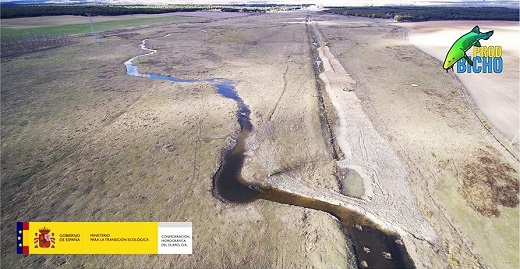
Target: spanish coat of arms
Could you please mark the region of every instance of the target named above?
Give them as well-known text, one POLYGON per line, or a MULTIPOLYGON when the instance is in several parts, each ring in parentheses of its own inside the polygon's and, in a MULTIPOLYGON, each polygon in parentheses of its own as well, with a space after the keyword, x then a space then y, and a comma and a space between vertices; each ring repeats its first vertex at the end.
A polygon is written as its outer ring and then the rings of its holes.
POLYGON ((36 233, 35 232, 35 236, 36 236, 34 240, 35 248, 54 248, 55 240, 54 233, 49 234, 51 230, 48 228, 44 227, 40 229, 39 230, 40 234, 36 233))

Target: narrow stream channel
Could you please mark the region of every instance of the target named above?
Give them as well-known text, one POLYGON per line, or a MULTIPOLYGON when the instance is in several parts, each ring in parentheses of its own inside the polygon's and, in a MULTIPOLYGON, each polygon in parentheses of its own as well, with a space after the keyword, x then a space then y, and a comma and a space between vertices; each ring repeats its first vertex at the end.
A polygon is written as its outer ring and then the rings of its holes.
POLYGON ((139 74, 139 68, 132 62, 140 57, 157 53, 154 49, 146 48, 146 39, 141 42, 141 48, 149 53, 133 57, 125 63, 127 74, 131 76, 144 77, 153 80, 165 80, 180 83, 198 83, 202 82, 213 83, 216 87, 217 93, 236 102, 238 108, 236 114, 240 129, 236 143, 233 148, 227 150, 223 155, 221 165, 213 178, 213 195, 224 202, 239 203, 249 203, 261 199, 323 211, 328 213, 340 220, 343 232, 354 244, 353 248, 355 253, 358 267, 363 268, 366 262, 369 268, 415 268, 414 264, 407 253, 398 236, 385 233, 365 217, 351 212, 346 208, 290 193, 285 191, 270 187, 250 185, 243 179, 241 172, 245 158, 245 142, 253 128, 250 118, 251 111, 237 93, 232 81, 228 79, 216 78, 201 80, 191 80, 181 79, 169 76, 154 74, 139 74))

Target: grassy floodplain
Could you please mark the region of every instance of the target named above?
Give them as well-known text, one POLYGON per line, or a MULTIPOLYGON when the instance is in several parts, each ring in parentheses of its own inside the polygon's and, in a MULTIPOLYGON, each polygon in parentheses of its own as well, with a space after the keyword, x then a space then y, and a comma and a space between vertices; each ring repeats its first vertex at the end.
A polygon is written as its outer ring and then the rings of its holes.
MULTIPOLYGON (((261 200, 243 205, 223 203, 212 196, 212 178, 219 166, 223 150, 234 141, 238 128, 235 103, 218 95, 213 85, 206 83, 184 84, 127 76, 124 64, 129 58, 145 53, 140 47, 141 40, 148 39, 147 45, 159 53, 135 60, 141 72, 168 75, 186 79, 226 78, 233 80, 238 93, 251 110, 251 120, 256 130, 271 129, 273 133, 248 154, 242 174, 250 181, 265 182, 273 168, 297 186, 306 186, 313 191, 340 194, 340 187, 334 175, 335 166, 321 130, 311 47, 306 20, 310 16, 335 57, 356 83, 353 91, 344 93, 360 99, 360 106, 377 131, 402 161, 408 173, 405 181, 376 187, 394 203, 371 204, 372 213, 380 213, 390 206, 402 207, 401 199, 415 200, 421 213, 435 230, 439 240, 430 243, 407 234, 402 239, 418 268, 518 268, 518 164, 486 131, 463 98, 464 86, 451 74, 446 74, 438 60, 419 50, 403 38, 403 28, 381 20, 302 11, 252 15, 235 13, 207 12, 189 13, 198 19, 164 21, 148 27, 119 26, 94 41, 91 36, 76 35, 68 45, 1 58, 1 167, 2 175, 1 216, 2 268, 351 268, 356 265, 337 220, 324 212, 261 200), (13 230, 17 221, 193 221, 194 243, 192 255, 64 255, 23 257, 15 254, 13 230), (408 184, 412 193, 408 198, 384 190, 397 189, 408 184)), ((52 25, 65 17, 42 17, 45 27, 65 27, 72 24, 85 24, 86 17, 68 17, 70 21, 52 25)), ((364 160, 357 165, 378 165, 364 151, 351 151, 364 160)), ((373 142, 361 133, 350 132, 361 146, 373 142)), ((21 24, 10 29, 40 27, 20 18, 21 24)), ((369 200, 356 200, 369 205, 369 200)))
MULTIPOLYGON (((293 206, 260 201, 245 205, 224 204, 212 196, 212 177, 219 167, 222 150, 231 142, 238 129, 235 103, 218 95, 211 83, 183 84, 128 76, 123 62, 145 52, 140 49, 141 40, 150 38, 147 44, 157 50, 159 54, 140 58, 136 63, 142 72, 198 79, 217 77, 232 79, 239 94, 253 111, 252 120, 256 127, 271 119, 277 130, 273 141, 282 151, 288 164, 317 163, 294 173, 301 174, 315 186, 335 187, 335 178, 330 174, 331 164, 321 136, 311 63, 308 56, 304 14, 250 16, 237 13, 204 12, 196 22, 179 22, 102 33, 102 38, 96 41, 90 36, 76 36, 69 45, 2 59, 1 117, 2 131, 2 268, 98 268, 103 267, 146 268, 267 268, 344 267, 351 260, 339 224, 326 213, 293 206), (67 255, 22 257, 14 254, 12 230, 18 220, 45 221, 193 221, 194 243, 193 255, 155 255, 116 256, 67 255), (303 145, 290 141, 306 141, 303 145)), ((266 172, 261 169, 252 171, 260 175, 266 172)))

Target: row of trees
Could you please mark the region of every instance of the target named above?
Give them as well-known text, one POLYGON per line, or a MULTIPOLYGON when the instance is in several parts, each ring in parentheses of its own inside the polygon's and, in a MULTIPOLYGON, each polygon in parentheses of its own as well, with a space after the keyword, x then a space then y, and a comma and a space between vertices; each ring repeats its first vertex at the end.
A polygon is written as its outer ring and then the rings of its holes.
POLYGON ((18 38, 6 41, 2 41, 1 46, 1 52, 2 56, 12 55, 35 51, 51 48, 67 45, 71 43, 71 39, 68 35, 60 33, 39 33, 29 32, 18 38))
POLYGON ((2 4, 1 9, 1 19, 8 18, 33 17, 44 16, 67 15, 80 15, 84 16, 86 13, 110 16, 136 14, 158 14, 163 13, 185 11, 187 12, 192 11, 202 10, 205 8, 201 6, 154 6, 132 5, 122 6, 124 5, 98 5, 82 4, 72 5, 56 4, 20 5, 2 4))
POLYGON ((69 5, 61 4, 19 5, 5 3, 0 6, 1 19, 12 18, 46 16, 67 15, 80 15, 84 16, 87 13, 98 15, 113 16, 135 14, 157 14, 173 12, 188 12, 204 10, 219 9, 223 11, 234 12, 265 12, 273 10, 283 10, 299 8, 299 6, 275 5, 227 5, 223 6, 207 5, 147 5, 106 5, 84 4, 69 5))
POLYGON ((496 20, 519 21, 519 9, 500 7, 449 7, 417 6, 381 6, 379 7, 341 7, 327 9, 327 12, 344 15, 361 16, 375 18, 389 18, 398 21, 411 21, 450 20, 496 20))

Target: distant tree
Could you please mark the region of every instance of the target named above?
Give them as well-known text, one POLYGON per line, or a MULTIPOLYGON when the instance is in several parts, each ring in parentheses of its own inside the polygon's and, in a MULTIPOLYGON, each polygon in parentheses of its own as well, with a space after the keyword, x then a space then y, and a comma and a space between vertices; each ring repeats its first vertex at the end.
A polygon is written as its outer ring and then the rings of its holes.
POLYGON ((469 7, 435 7, 405 6, 385 6, 383 7, 358 7, 336 8, 331 8, 325 11, 336 14, 343 14, 366 17, 389 18, 393 18, 397 21, 416 21, 439 20, 496 20, 519 21, 519 8, 493 7, 481 7, 477 8, 469 7))
POLYGON ((232 5, 164 5, 160 6, 132 5, 106 5, 84 4, 27 4, 21 5, 1 3, 0 6, 0 15, 2 19, 10 18, 46 16, 67 15, 74 15, 83 16, 87 13, 108 16, 113 16, 133 14, 155 14, 175 12, 189 12, 201 10, 215 9, 219 9, 230 12, 264 12, 268 10, 295 9, 296 6, 281 7, 276 5, 267 5, 264 7, 240 6, 232 5))

